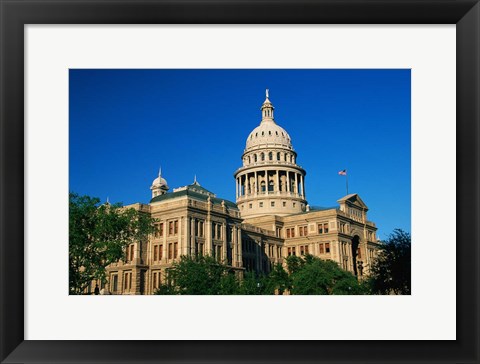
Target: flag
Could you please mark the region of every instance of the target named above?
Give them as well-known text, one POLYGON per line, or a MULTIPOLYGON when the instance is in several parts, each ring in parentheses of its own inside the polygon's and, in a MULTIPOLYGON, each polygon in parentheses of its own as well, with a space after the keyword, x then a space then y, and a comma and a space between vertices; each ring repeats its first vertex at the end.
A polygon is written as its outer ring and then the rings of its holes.
POLYGON ((338 172, 339 175, 345 175, 346 177, 347 173, 347 170, 345 169, 343 170, 338 172))

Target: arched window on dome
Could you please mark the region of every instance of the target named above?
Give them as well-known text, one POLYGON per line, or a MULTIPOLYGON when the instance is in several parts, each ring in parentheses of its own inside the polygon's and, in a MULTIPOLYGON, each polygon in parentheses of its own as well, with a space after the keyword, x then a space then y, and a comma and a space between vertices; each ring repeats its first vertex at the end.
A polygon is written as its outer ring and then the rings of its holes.
POLYGON ((286 163, 287 159, 287 155, 285 152, 284 156, 284 160, 286 163))
POLYGON ((274 190, 274 183, 273 181, 269 181, 268 187, 268 191, 271 192, 275 191, 274 190))
POLYGON ((280 161, 280 152, 277 152, 277 159, 276 157, 277 161, 280 161))
POLYGON ((248 164, 252 163, 251 162, 251 159, 249 155, 248 157, 248 164))
POLYGON ((269 131, 269 136, 271 136, 271 131, 269 131))
POLYGON ((263 161, 265 160, 265 154, 262 152, 260 156, 260 160, 263 161))
POLYGON ((256 163, 258 158, 256 154, 254 154, 254 162, 256 163))
POLYGON ((262 136, 264 136, 264 131, 262 131, 262 136))
POLYGON ((278 131, 275 132, 278 137, 278 131))
POLYGON ((273 153, 271 152, 269 152, 269 160, 273 160, 273 153))

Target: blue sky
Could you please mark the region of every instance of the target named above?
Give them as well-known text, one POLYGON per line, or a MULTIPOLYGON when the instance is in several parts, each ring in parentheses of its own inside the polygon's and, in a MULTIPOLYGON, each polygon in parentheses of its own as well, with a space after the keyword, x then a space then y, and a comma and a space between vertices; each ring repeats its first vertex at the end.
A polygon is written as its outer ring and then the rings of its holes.
POLYGON ((71 191, 127 204, 138 202, 147 203, 151 197, 150 186, 160 167, 171 189, 192 183, 195 173, 200 184, 225 199, 235 201, 234 171, 241 166, 241 158, 247 136, 261 121, 260 107, 265 98, 265 89, 270 88, 270 99, 275 107, 275 121, 290 134, 294 148, 298 154, 297 161, 307 172, 305 183, 307 200, 310 205, 328 207, 337 205, 336 201, 345 195, 345 177, 337 175, 341 169, 348 169, 349 193, 358 193, 369 208, 369 219, 377 223, 380 238, 385 238, 395 227, 411 231, 411 113, 410 70, 70 70, 69 96, 70 128, 69 182, 71 191))

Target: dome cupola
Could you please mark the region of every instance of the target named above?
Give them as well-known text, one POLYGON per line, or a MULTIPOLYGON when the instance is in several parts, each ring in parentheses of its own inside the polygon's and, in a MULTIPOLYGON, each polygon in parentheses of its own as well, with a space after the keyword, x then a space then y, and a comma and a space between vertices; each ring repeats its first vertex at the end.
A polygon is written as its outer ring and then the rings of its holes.
POLYGON ((150 188, 152 191, 152 198, 157 197, 155 196, 161 195, 167 192, 169 189, 167 182, 161 175, 161 168, 159 169, 158 178, 154 179, 150 188))

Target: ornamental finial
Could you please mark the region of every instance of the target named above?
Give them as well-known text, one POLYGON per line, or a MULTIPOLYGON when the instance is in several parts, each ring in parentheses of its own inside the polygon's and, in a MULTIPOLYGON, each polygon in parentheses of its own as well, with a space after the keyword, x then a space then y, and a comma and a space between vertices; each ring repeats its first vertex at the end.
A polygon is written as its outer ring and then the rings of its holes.
POLYGON ((266 97, 268 100, 269 96, 269 89, 266 89, 266 97))

